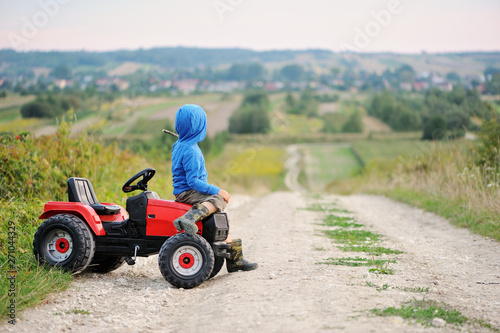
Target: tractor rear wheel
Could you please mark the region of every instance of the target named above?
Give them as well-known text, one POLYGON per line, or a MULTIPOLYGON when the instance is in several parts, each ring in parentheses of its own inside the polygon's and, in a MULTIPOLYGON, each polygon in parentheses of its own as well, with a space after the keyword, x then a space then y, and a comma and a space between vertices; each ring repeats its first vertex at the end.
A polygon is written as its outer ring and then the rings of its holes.
POLYGON ((73 273, 78 273, 84 270, 91 262, 95 251, 95 243, 93 234, 87 224, 78 217, 70 214, 59 214, 51 217, 43 222, 36 231, 33 242, 33 250, 36 258, 40 263, 60 267, 73 273))
POLYGON ((87 268, 86 271, 94 272, 99 273, 107 273, 113 271, 117 269, 123 265, 125 261, 125 257, 106 256, 104 255, 95 254, 93 259, 87 268))
POLYGON ((172 285, 176 287, 188 289, 196 287, 208 279, 213 270, 214 264, 214 253, 209 243, 203 238, 197 235, 190 235, 185 233, 181 233, 173 236, 166 240, 162 246, 159 253, 159 269, 165 279, 172 285))

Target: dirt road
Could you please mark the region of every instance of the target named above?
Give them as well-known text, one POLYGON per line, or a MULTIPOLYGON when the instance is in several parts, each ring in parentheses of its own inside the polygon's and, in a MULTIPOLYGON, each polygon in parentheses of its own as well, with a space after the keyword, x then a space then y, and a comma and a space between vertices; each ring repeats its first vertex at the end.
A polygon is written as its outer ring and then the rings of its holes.
MULTIPOLYGON (((260 266, 256 271, 228 274, 225 269, 213 279, 192 290, 181 290, 171 287, 162 277, 157 266, 157 256, 141 258, 135 266, 125 266, 107 275, 85 274, 78 276, 67 291, 50 297, 45 304, 23 312, 16 326, 2 325, 1 331, 24 332, 233 332, 414 332, 455 331, 451 326, 426 328, 408 324, 398 317, 374 317, 369 309, 400 305, 405 301, 424 298, 444 302, 470 318, 489 319, 493 326, 500 327, 500 244, 451 226, 442 218, 381 197, 359 195, 348 197, 323 197, 319 199, 295 192, 278 192, 258 199, 234 195, 229 210, 233 235, 244 239, 245 253, 248 258, 259 262, 260 266), (313 205, 333 202, 350 210, 367 229, 386 235, 382 246, 400 250, 405 253, 391 256, 398 262, 390 266, 394 269, 394 275, 379 275, 369 272, 367 267, 330 266, 317 263, 329 257, 347 257, 349 253, 341 252, 330 240, 320 235, 319 230, 326 227, 316 224, 325 213, 301 209, 313 205), (404 288, 429 288, 429 292, 419 293, 404 291, 404 288), (390 287, 379 291, 375 287, 385 285, 390 287)), ((489 332, 487 328, 475 327, 471 330, 489 332)))
MULTIPOLYGON (((0 331, 21 332, 295 332, 457 332, 453 325, 426 328, 418 324, 411 324, 398 317, 376 317, 369 310, 376 308, 398 307, 411 300, 431 300, 446 304, 471 319, 485 320, 495 327, 500 327, 500 244, 451 225, 443 218, 382 197, 364 195, 346 196, 311 196, 296 181, 296 146, 289 149, 291 157, 287 164, 290 171, 286 182, 294 191, 272 193, 261 198, 233 195, 228 210, 231 222, 231 235, 243 238, 246 258, 259 262, 260 267, 254 271, 228 274, 225 268, 214 278, 191 290, 174 289, 163 278, 158 269, 157 256, 139 259, 135 266, 126 266, 105 275, 86 273, 77 276, 71 287, 63 293, 51 295, 42 305, 19 314, 17 326, 2 324, 0 331), (380 246, 404 253, 384 255, 380 259, 395 260, 389 265, 395 274, 389 275, 370 272, 369 267, 356 267, 319 264, 328 258, 369 257, 363 253, 343 252, 321 231, 333 229, 320 223, 328 213, 317 208, 334 207, 337 216, 351 216, 367 230, 382 235, 380 246)), ((461 331, 488 332, 493 330, 478 325, 464 324, 461 331)))

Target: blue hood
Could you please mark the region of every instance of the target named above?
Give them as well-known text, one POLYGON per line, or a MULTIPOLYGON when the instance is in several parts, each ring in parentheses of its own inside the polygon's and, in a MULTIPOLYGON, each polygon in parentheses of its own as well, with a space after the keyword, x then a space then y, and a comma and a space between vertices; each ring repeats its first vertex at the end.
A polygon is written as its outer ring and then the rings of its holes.
POLYGON ((207 120, 206 115, 203 109, 197 105, 187 104, 178 109, 176 114, 175 121, 175 129, 179 135, 178 141, 184 143, 191 143, 191 144, 203 141, 206 137, 207 125, 207 120))

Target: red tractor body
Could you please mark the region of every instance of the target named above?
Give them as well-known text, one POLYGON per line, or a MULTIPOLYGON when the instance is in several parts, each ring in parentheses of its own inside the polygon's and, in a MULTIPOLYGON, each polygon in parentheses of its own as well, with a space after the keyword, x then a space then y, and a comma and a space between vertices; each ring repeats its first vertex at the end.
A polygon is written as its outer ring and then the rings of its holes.
POLYGON ((229 225, 226 213, 222 212, 216 213, 196 223, 199 231, 194 235, 189 235, 175 228, 173 221, 190 209, 190 205, 162 199, 155 193, 147 190, 147 182, 155 175, 155 169, 149 168, 140 172, 127 181, 122 188, 124 192, 131 192, 140 188, 143 192, 135 196, 127 198, 126 208, 110 203, 100 203, 97 199, 91 184, 87 179, 71 177, 68 181, 68 202, 47 202, 39 218, 45 220, 40 226, 34 236, 33 246, 35 255, 39 262, 54 266, 59 266, 74 273, 78 273, 86 269, 105 273, 120 267, 125 261, 132 266, 138 256, 147 256, 159 253, 159 266, 162 274, 168 282, 178 287, 191 288, 216 275, 229 255, 226 251, 231 247, 224 242, 228 235, 229 225), (135 185, 130 185, 141 177, 143 178, 135 185))

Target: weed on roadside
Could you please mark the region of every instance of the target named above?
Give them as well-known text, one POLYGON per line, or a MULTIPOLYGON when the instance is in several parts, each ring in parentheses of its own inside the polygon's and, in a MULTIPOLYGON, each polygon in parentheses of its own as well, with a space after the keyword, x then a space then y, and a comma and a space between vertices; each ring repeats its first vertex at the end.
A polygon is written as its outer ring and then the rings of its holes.
POLYGON ((350 217, 341 216, 333 215, 328 215, 327 217, 323 219, 324 224, 328 226, 337 226, 343 228, 347 228, 351 227, 358 228, 363 226, 363 224, 361 224, 354 222, 354 218, 350 217))
POLYGON ((394 260, 374 260, 374 268, 370 268, 369 271, 371 273, 382 274, 391 275, 395 273, 392 269, 388 268, 389 263, 391 262, 396 263, 396 261, 394 260))
POLYGON ((354 230, 336 229, 334 230, 326 230, 322 231, 327 237, 332 239, 339 243, 350 244, 361 244, 366 243, 371 244, 380 240, 382 236, 366 230, 354 230))
POLYGON ((350 214, 351 212, 347 210, 335 207, 336 205, 335 203, 327 204, 323 204, 315 203, 310 206, 305 208, 298 208, 301 210, 311 211, 322 212, 332 212, 350 214))
POLYGON ((336 265, 356 267, 363 266, 377 266, 384 265, 390 263, 396 263, 396 260, 383 260, 366 258, 358 257, 347 257, 343 258, 328 258, 318 264, 336 265))
POLYGON ((72 309, 64 312, 67 314, 82 314, 89 315, 90 313, 89 311, 85 310, 78 309, 74 308, 75 309, 72 309))
POLYGON ((425 293, 429 292, 429 287, 394 287, 397 289, 407 292, 421 293, 425 293))
MULTIPOLYGON (((364 225, 359 223, 352 217, 329 214, 323 220, 323 225, 330 227, 338 227, 334 229, 320 231, 329 238, 342 245, 336 246, 344 252, 363 252, 373 256, 379 256, 383 254, 400 254, 404 252, 374 245, 382 239, 382 235, 367 230, 359 229, 364 225)), ((368 271, 377 274, 394 274, 393 270, 388 267, 389 263, 395 263, 395 260, 379 260, 357 257, 355 258, 350 257, 346 258, 328 258, 319 264, 341 265, 354 267, 365 266, 374 266, 368 271)), ((318 211, 328 212, 324 205, 315 204, 307 209, 318 211)))
POLYGON ((369 281, 365 281, 365 285, 369 287, 376 288, 377 291, 388 290, 389 288, 391 289, 395 289, 400 290, 405 292, 424 293, 429 292, 429 287, 407 287, 391 286, 387 283, 385 284, 381 287, 369 281))
POLYGON ((421 324, 427 327, 431 326, 434 318, 441 318, 448 324, 458 328, 468 323, 474 326, 478 325, 482 327, 487 328, 494 332, 500 332, 498 328, 492 326, 488 321, 480 319, 470 319, 463 315, 459 311, 454 309, 443 303, 439 303, 435 301, 422 299, 424 300, 413 300, 404 304, 400 308, 392 307, 384 309, 373 309, 369 311, 378 316, 399 316, 408 321, 421 324))
POLYGON ((343 246, 338 246, 338 248, 345 252, 363 252, 372 255, 379 256, 383 254, 400 254, 405 253, 402 251, 389 249, 389 248, 382 247, 378 246, 358 245, 347 245, 343 246))

